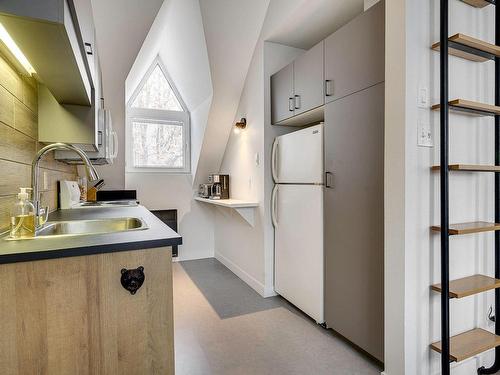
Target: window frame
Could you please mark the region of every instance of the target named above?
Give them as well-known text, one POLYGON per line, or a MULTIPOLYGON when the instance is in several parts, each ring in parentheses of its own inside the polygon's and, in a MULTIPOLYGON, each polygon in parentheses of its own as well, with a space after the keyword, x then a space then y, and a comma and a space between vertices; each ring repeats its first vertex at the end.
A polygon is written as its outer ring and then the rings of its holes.
POLYGON ((190 174, 191 170, 190 149, 191 149, 190 126, 190 114, 183 100, 164 65, 160 57, 161 56, 157 56, 148 69, 135 89, 132 95, 126 104, 126 164, 125 168, 127 173, 155 173, 178 174, 190 174), (133 121, 145 122, 148 121, 155 123, 182 122, 184 143, 183 147, 184 159, 184 168, 170 168, 162 166, 154 167, 138 167, 134 166, 133 151, 133 121), (158 65, 168 82, 181 106, 184 111, 174 111, 158 109, 132 108, 132 104, 141 90, 153 72, 157 65, 158 65))

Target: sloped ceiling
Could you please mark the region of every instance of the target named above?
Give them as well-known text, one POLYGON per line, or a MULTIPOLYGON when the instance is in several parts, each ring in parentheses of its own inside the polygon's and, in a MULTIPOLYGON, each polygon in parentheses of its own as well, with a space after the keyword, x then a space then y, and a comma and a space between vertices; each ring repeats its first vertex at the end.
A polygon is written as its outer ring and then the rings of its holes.
POLYGON ((276 26, 275 30, 270 30, 266 40, 302 49, 308 49, 334 32, 363 11, 364 7, 364 0, 293 0, 292 2, 288 2, 284 10, 288 13, 286 17, 286 21, 276 26))
POLYGON ((200 0, 200 4, 210 65, 213 90, 213 96, 198 165, 194 178, 195 184, 205 181, 209 173, 218 172, 230 132, 252 56, 263 25, 270 0, 200 0))
POLYGON ((114 125, 119 137, 119 154, 113 165, 100 167, 99 168, 106 179, 106 188, 124 188, 125 182, 124 170, 125 166, 124 148, 125 140, 124 134, 125 112, 125 80, 147 34, 164 0, 92 0, 98 51, 100 56, 105 104, 112 112, 114 125))

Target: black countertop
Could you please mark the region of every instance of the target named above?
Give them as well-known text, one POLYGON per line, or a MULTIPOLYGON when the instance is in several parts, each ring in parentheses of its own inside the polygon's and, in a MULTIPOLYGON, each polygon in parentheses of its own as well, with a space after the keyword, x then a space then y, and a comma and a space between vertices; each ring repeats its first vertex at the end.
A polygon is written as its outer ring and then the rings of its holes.
POLYGON ((47 237, 15 241, 7 241, 5 236, 0 238, 0 264, 78 256, 161 247, 166 247, 182 244, 182 237, 171 229, 144 207, 139 205, 135 207, 107 207, 60 210, 56 211, 49 216, 49 221, 83 220, 94 219, 126 217, 142 218, 149 228, 144 230, 129 231, 101 234, 54 237, 56 238, 47 237))

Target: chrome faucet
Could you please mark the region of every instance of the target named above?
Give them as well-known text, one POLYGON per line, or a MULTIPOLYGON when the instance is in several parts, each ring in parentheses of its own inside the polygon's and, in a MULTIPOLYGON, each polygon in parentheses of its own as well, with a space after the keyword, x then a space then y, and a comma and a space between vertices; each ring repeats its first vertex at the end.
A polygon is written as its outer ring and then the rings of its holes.
POLYGON ((48 208, 42 209, 40 206, 40 197, 38 176, 39 174, 39 163, 42 157, 48 152, 60 149, 74 151, 79 155, 84 164, 89 181, 95 181, 99 180, 99 175, 86 154, 79 148, 66 143, 54 143, 41 148, 34 158, 32 164, 32 171, 31 175, 32 187, 32 200, 35 210, 35 233, 43 224, 40 219, 42 212, 45 217, 45 221, 48 214, 48 208))

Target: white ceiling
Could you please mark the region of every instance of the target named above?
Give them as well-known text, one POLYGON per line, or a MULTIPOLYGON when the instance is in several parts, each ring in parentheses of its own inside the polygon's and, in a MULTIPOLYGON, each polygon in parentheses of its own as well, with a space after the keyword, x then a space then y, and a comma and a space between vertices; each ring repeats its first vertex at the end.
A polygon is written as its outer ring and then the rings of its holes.
POLYGON ((364 8, 364 0, 293 0, 287 2, 286 12, 288 12, 287 21, 281 24, 266 37, 268 41, 274 42, 298 48, 308 49, 328 36, 362 12, 364 8))

